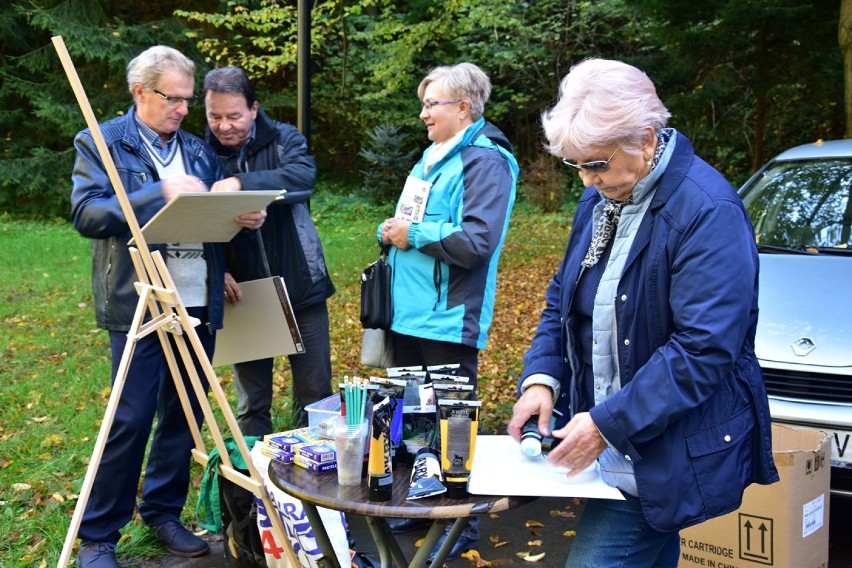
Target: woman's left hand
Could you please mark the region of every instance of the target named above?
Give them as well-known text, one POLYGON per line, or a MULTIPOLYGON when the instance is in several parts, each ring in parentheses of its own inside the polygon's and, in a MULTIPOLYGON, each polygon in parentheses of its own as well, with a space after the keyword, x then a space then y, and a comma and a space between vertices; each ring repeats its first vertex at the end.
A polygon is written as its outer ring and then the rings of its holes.
POLYGON ((393 218, 388 218, 384 223, 381 230, 382 242, 386 244, 390 244, 402 250, 408 249, 410 245, 408 239, 408 230, 410 223, 409 221, 393 218))
POLYGON ((553 436, 562 440, 556 447, 549 452, 547 459, 551 464, 569 468, 568 476, 570 477, 581 472, 591 465, 597 459, 607 446, 606 442, 588 412, 583 412, 575 415, 567 425, 553 432, 553 436))

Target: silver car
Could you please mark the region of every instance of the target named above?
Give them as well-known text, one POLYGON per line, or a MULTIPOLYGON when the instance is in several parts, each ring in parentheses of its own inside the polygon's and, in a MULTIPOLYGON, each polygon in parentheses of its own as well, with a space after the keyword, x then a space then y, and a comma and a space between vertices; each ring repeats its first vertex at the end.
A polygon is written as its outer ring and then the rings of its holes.
POLYGON ((852 140, 838 140, 803 145, 787 150, 770 161, 740 188, 740 193, 753 223, 760 255, 759 316, 756 343, 756 352, 765 376, 773 421, 827 432, 831 438, 831 491, 833 495, 852 497, 852 336, 852 200, 852 140))

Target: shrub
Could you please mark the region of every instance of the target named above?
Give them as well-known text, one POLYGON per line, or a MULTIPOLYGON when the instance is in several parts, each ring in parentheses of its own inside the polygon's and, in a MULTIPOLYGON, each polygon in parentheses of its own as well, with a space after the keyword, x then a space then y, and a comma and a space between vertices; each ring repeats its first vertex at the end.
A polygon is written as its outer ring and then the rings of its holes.
POLYGON ((359 153, 366 165, 361 171, 363 178, 363 185, 360 191, 373 203, 381 204, 390 202, 395 203, 402 189, 407 173, 415 160, 416 150, 405 151, 405 134, 396 126, 379 125, 367 134, 367 139, 359 153))
POLYGON ((534 159, 522 170, 522 177, 520 187, 521 198, 534 205, 543 212, 548 213, 560 210, 569 199, 569 177, 554 157, 540 151, 534 159))

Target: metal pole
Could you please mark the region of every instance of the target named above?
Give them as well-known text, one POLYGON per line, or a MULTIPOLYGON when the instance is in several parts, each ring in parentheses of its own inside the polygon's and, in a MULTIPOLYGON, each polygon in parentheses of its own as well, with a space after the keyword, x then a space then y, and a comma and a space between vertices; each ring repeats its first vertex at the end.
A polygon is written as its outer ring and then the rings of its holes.
POLYGON ((310 51, 311 39, 311 18, 312 0, 298 0, 297 9, 298 28, 297 39, 297 127, 305 137, 310 149, 310 96, 311 92, 310 75, 311 55, 310 51))

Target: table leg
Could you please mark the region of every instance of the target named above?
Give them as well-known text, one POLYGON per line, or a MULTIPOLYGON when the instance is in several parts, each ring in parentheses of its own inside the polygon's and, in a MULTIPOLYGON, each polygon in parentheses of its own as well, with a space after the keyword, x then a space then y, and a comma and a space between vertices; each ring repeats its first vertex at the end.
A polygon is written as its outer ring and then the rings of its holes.
POLYGON ((379 554, 382 568, 390 568, 392 560, 399 568, 405 568, 409 565, 404 554, 400 548, 387 522, 384 518, 371 517, 367 516, 365 518, 377 547, 379 554))
MULTIPOLYGON (((469 519, 463 517, 455 520, 442 546, 436 553, 433 562, 430 564, 430 568, 440 568, 443 564, 455 544, 458 540, 469 519)), ((432 543, 426 548, 426 541, 418 552, 426 552, 426 559, 437 542, 437 541, 443 531, 443 525, 432 543)), ((436 527, 434 524, 427 535, 427 539, 431 536, 436 527)))
POLYGON ((310 523, 315 539, 324 556, 317 561, 318 568, 341 568, 335 551, 316 506, 303 500, 302 504, 307 517, 310 523))

